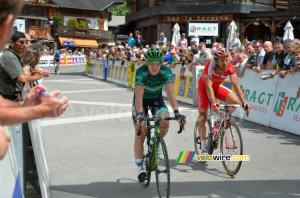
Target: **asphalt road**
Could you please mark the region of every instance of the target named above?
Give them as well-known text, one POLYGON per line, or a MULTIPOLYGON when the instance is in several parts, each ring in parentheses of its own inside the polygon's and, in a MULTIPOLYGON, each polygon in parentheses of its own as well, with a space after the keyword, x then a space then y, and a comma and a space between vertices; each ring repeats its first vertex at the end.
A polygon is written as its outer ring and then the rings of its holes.
MULTIPOLYGON (((116 84, 90 78, 85 76, 84 66, 66 66, 61 68, 60 75, 44 79, 44 85, 52 90, 58 89, 70 99, 70 105, 67 111, 59 118, 42 120, 42 128, 46 157, 49 170, 51 188, 51 197, 57 198, 112 197, 143 197, 148 198, 157 196, 155 179, 153 176, 149 187, 145 188, 137 182, 137 170, 134 160, 133 146, 134 132, 131 116, 131 106, 133 95, 133 90, 116 84)), ((189 198, 196 197, 300 197, 300 137, 281 131, 238 119, 236 121, 242 132, 244 147, 244 154, 250 155, 250 161, 242 163, 242 167, 236 176, 231 177, 226 174, 220 162, 211 162, 202 164, 194 160, 189 164, 175 164, 181 151, 193 151, 193 131, 194 123, 197 117, 197 108, 190 105, 179 103, 181 108, 180 112, 188 117, 188 122, 185 130, 181 135, 177 134, 178 126, 176 122, 171 123, 169 133, 165 138, 169 155, 171 171, 171 197, 185 197, 189 198)))

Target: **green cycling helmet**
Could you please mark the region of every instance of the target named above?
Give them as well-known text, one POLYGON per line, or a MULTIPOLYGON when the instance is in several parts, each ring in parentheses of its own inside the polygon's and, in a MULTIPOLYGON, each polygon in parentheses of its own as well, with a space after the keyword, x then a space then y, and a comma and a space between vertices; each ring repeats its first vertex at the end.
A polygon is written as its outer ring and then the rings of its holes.
POLYGON ((148 50, 145 55, 145 60, 146 58, 147 63, 154 62, 160 62, 162 63, 164 59, 164 55, 162 51, 163 50, 158 49, 160 48, 153 47, 149 49, 148 50))

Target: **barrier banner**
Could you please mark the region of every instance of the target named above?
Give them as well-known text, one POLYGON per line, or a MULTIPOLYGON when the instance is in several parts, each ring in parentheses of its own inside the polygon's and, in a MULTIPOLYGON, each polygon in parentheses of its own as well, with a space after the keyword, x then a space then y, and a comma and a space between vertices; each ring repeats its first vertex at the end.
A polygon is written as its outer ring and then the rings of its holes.
MULTIPOLYGON (((0 197, 6 198, 24 198, 23 194, 20 176, 16 153, 14 145, 15 145, 14 138, 12 138, 10 142, 9 147, 5 156, 1 161, 0 159, 0 197)), ((4 129, 7 135, 11 136, 12 137, 12 133, 10 127, 5 126, 4 129)))
POLYGON ((74 64, 83 64, 87 61, 84 60, 86 59, 85 56, 74 56, 73 59, 74 64))
POLYGON ((39 66, 54 66, 53 56, 41 56, 39 62, 39 66))
POLYGON ((73 65, 74 63, 74 59, 71 57, 67 57, 67 65, 73 65))
POLYGON ((134 74, 136 69, 135 68, 135 63, 133 62, 131 62, 127 64, 128 66, 128 86, 131 88, 133 88, 134 80, 135 80, 134 78, 134 74))
MULTIPOLYGON (((233 116, 245 118, 247 120, 268 126, 270 126, 270 123, 273 110, 273 105, 275 98, 276 87, 278 79, 278 75, 271 79, 265 80, 261 80, 260 78, 262 74, 254 72, 250 70, 246 70, 243 77, 238 79, 241 88, 244 94, 245 101, 252 105, 251 112, 247 118, 245 112, 242 108, 237 108, 233 115, 233 116)), ((268 70, 267 73, 273 72, 273 70, 268 70)), ((261 72, 266 72, 265 70, 261 72)))
POLYGON ((271 122, 270 126, 279 129, 300 135, 300 129, 299 131, 300 121, 300 73, 293 74, 287 74, 283 79, 279 78, 276 93, 274 96, 275 99, 273 108, 271 112, 272 113, 271 122))
POLYGON ((86 74, 88 77, 91 73, 90 72, 90 64, 91 64, 95 64, 92 62, 90 63, 90 61, 88 58, 86 61, 86 74))
POLYGON ((34 120, 27 123, 29 127, 31 140, 34 153, 35 159, 38 175, 41 192, 43 198, 47 198, 50 197, 50 190, 49 177, 48 168, 46 160, 45 155, 43 144, 42 133, 41 129, 40 120, 34 120))

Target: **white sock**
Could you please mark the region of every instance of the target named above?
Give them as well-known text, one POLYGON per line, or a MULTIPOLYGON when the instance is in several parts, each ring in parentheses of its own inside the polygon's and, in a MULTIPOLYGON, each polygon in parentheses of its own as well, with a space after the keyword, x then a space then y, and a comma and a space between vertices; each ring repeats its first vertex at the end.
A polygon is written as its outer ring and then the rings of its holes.
POLYGON ((160 142, 158 146, 158 151, 161 151, 162 153, 162 146, 160 142))
POLYGON ((136 159, 137 169, 138 167, 138 173, 142 170, 144 170, 143 163, 143 159, 136 159))
POLYGON ((203 150, 206 145, 206 140, 200 140, 201 142, 201 150, 203 150))

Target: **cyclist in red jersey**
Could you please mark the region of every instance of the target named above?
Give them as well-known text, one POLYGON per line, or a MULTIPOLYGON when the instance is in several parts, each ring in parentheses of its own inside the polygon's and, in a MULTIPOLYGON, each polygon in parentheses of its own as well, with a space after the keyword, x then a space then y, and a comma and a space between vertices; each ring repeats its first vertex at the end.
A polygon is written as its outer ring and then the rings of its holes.
MULTIPOLYGON (((240 88, 234 67, 229 60, 229 51, 225 48, 218 48, 213 52, 214 61, 209 62, 206 66, 199 81, 198 86, 198 94, 197 99, 199 114, 198 130, 200 138, 202 154, 208 153, 208 148, 206 140, 206 131, 205 124, 207 117, 209 102, 211 103, 211 110, 218 111, 219 109, 215 100, 215 98, 226 102, 230 104, 242 104, 247 114, 250 112, 251 106, 245 102, 244 96, 240 88), (221 85, 228 75, 237 94, 237 96, 229 89, 221 85)), ((230 116, 236 108, 230 108, 229 111, 230 116)))

